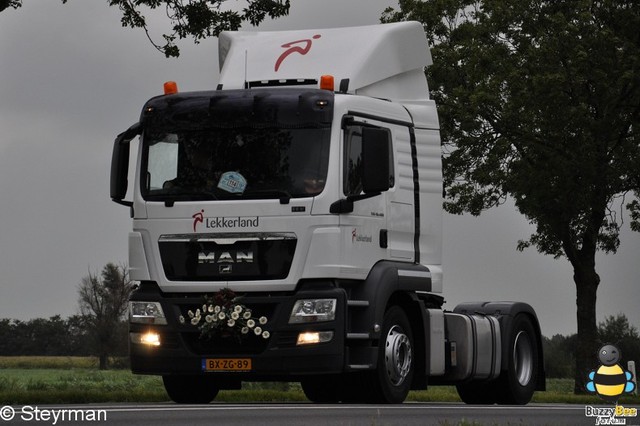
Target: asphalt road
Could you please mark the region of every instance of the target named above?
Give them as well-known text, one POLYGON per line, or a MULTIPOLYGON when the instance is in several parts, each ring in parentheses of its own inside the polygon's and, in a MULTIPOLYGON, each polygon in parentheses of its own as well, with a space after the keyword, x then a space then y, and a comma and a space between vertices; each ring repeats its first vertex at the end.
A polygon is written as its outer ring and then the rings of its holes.
MULTIPOLYGON (((584 425, 607 424, 594 417, 587 417, 585 405, 532 404, 522 407, 491 406, 492 407, 442 403, 407 403, 400 405, 328 405, 306 404, 228 404, 214 403, 206 405, 178 405, 170 403, 157 404, 69 405, 49 406, 2 407, 0 414, 0 424, 23 425, 31 424, 42 425, 91 425, 96 424, 138 426, 232 425, 236 426, 267 425, 281 426, 294 425, 324 426, 343 425, 360 425, 375 426, 396 425, 400 426, 419 425, 584 425)), ((640 417, 613 418, 613 420, 625 420, 627 425, 640 425, 640 417)))

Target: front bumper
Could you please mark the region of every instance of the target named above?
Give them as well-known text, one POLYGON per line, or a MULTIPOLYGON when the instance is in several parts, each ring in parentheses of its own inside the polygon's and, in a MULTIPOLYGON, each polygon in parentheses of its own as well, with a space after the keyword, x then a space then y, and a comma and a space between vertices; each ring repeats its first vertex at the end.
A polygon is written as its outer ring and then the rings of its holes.
POLYGON ((182 374, 192 375, 201 374, 216 374, 241 380, 288 380, 295 381, 298 376, 338 373, 345 370, 345 351, 346 295, 344 290, 328 285, 318 285, 289 294, 260 294, 244 295, 240 303, 251 309, 255 316, 266 316, 269 322, 262 328, 271 334, 268 339, 253 335, 249 335, 240 340, 233 336, 219 337, 209 340, 201 339, 199 329, 188 322, 180 323, 180 316, 186 317, 188 309, 194 311, 205 303, 204 295, 179 294, 163 295, 155 284, 144 284, 130 298, 135 301, 156 301, 161 303, 167 321, 167 325, 130 324, 130 333, 146 333, 151 331, 159 335, 160 346, 153 346, 130 342, 130 352, 131 368, 134 373, 163 375, 182 374), (297 324, 289 324, 289 317, 294 304, 298 299, 333 298, 337 299, 336 313, 333 321, 297 324), (203 370, 203 360, 216 358, 251 359, 251 372, 218 372, 208 373, 203 370), (329 342, 307 345, 297 345, 298 334, 311 331, 333 331, 333 337, 329 342))

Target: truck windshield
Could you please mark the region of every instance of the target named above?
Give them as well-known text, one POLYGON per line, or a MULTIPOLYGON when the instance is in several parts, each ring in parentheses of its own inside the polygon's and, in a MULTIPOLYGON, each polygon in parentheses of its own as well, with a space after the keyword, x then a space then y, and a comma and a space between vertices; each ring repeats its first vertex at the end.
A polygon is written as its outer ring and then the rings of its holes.
POLYGON ((330 128, 289 128, 281 127, 235 128, 178 129, 173 131, 146 129, 143 138, 143 157, 142 194, 145 199, 152 201, 184 201, 201 200, 290 198, 309 197, 317 195, 323 190, 327 172, 329 150, 330 128))

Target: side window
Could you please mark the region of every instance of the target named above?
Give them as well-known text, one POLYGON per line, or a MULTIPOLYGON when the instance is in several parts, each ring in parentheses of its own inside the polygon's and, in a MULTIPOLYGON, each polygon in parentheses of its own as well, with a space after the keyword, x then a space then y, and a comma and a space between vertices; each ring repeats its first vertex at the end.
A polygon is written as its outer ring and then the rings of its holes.
POLYGON ((351 127, 347 129, 347 137, 345 147, 345 166, 343 183, 344 181, 344 195, 356 195, 362 193, 362 133, 360 127, 351 127))
POLYGON ((175 179, 177 175, 178 155, 178 150, 177 137, 174 135, 167 135, 167 137, 155 143, 149 147, 148 160, 147 185, 146 186, 147 190, 155 190, 162 189, 165 182, 175 179))
MULTIPOLYGON (((343 183, 344 181, 343 191, 346 196, 361 194, 363 189, 362 182, 362 126, 348 126, 345 132, 345 143, 344 160, 343 183)), ((391 142, 389 145, 389 179, 390 187, 394 186, 393 148, 391 142)), ((392 134, 387 130, 389 140, 392 134)))

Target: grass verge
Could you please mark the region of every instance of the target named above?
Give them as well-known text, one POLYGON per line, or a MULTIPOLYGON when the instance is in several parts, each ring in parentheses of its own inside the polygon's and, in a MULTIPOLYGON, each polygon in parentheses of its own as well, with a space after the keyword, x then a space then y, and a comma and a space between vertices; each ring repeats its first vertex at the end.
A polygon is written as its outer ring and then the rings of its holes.
MULTIPOLYGON (((135 375, 124 369, 100 371, 96 368, 97 362, 94 358, 74 357, 0 357, 0 405, 123 402, 160 402, 169 400, 160 377, 135 375)), ((220 402, 303 402, 307 401, 298 383, 245 383, 241 391, 221 391, 216 400, 220 402)), ((573 381, 569 379, 547 379, 547 392, 536 392, 532 402, 539 403, 600 404, 604 403, 595 395, 573 395, 573 381)), ((430 387, 428 391, 411 391, 406 401, 417 402, 460 402, 454 386, 430 387)), ((633 405, 640 405, 640 397, 626 396, 620 399, 620 404, 633 405)))

